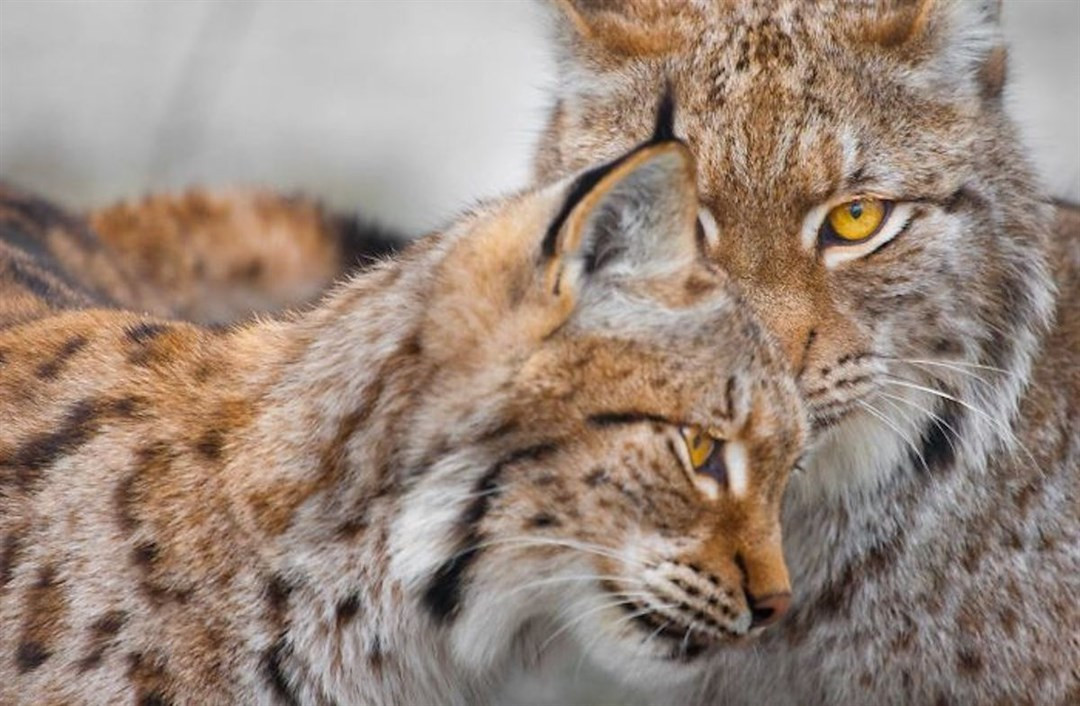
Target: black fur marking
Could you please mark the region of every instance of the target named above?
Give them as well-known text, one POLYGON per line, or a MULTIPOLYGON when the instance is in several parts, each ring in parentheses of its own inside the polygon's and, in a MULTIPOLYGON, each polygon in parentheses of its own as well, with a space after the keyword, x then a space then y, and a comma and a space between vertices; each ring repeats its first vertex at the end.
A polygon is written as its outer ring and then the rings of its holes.
POLYGON ((671 421, 658 415, 646 412, 630 411, 623 412, 607 412, 591 414, 586 421, 593 426, 605 427, 619 425, 647 423, 656 423, 666 425, 673 425, 671 421))
POLYGON ((128 615, 125 611, 119 610, 113 610, 106 613, 99 618, 92 624, 91 629, 94 633, 106 636, 111 636, 117 634, 127 621, 128 615))
POLYGON ((590 487, 597 487, 609 480, 607 472, 603 467, 595 467, 585 478, 585 483, 590 487))
POLYGON ((283 663, 292 652, 283 635, 264 653, 263 662, 264 675, 276 696, 287 706, 300 706, 300 699, 289 682, 284 672, 283 663))
POLYGON ((342 261, 347 268, 362 267, 403 250, 411 240, 408 236, 384 228, 371 222, 362 219, 356 215, 336 216, 331 219, 331 226, 339 237, 342 261))
POLYGON ((674 128, 675 112, 676 106, 670 81, 666 86, 658 105, 654 131, 649 144, 656 144, 671 141, 677 141, 674 128))
POLYGON ((289 600, 294 587, 282 576, 276 574, 271 576, 265 588, 265 596, 270 613, 276 622, 282 623, 287 615, 289 607, 289 600))
POLYGON ((221 459, 225 440, 222 430, 212 428, 207 430, 196 442, 195 448, 199 454, 207 460, 216 461, 221 459))
POLYGON ((50 380, 55 378, 70 358, 87 345, 88 340, 85 336, 77 335, 66 341, 62 348, 50 359, 42 363, 36 368, 35 373, 38 378, 44 380, 50 380))
POLYGON ((51 654, 42 644, 36 641, 25 641, 20 643, 17 649, 15 661, 20 675, 37 668, 49 658, 51 654))
POLYGON ((542 245, 542 254, 546 259, 555 256, 559 234, 577 204, 587 196, 606 175, 641 150, 665 142, 680 142, 674 133, 675 102, 670 85, 667 85, 658 105, 656 121, 653 134, 649 140, 639 145, 620 157, 583 173, 574 181, 560 210, 549 226, 542 245))
POLYGON ((986 208, 987 203, 977 192, 965 185, 961 187, 940 202, 941 206, 946 213, 953 214, 960 210, 969 211, 986 208))
POLYGON ((540 512, 529 519, 528 524, 529 528, 539 529, 549 527, 557 527, 561 525, 561 521, 553 515, 545 512, 540 512))
POLYGON ((132 551, 131 556, 132 562, 148 571, 156 561, 160 552, 158 545, 152 541, 146 541, 136 546, 132 551))
POLYGON ((611 162, 607 163, 583 173, 575 179, 559 212, 549 226, 542 245, 542 253, 545 258, 555 257, 559 234, 575 207, 587 196, 606 175, 617 167, 629 157, 633 151, 611 162))
POLYGON ((506 468, 521 461, 540 459, 555 452, 557 448, 553 443, 542 443, 510 453, 480 477, 473 488, 474 499, 468 505, 458 522, 460 538, 453 555, 437 569, 424 592, 423 601, 428 610, 438 622, 447 622, 455 616, 460 606, 466 574, 479 556, 483 535, 479 526, 489 511, 493 500, 501 493, 497 482, 506 468))
POLYGON ((35 295, 47 301, 64 299, 54 286, 38 273, 23 264, 12 260, 9 264, 9 270, 14 281, 35 295))
POLYGON ((166 324, 150 322, 142 322, 125 328, 125 336, 131 341, 138 344, 143 344, 155 338, 168 331, 170 327, 166 324))
POLYGON ((96 400, 83 400, 72 406, 60 421, 58 427, 53 431, 34 436, 18 447, 10 459, 0 459, 0 466, 11 466, 15 469, 14 479, 21 489, 28 489, 39 476, 41 472, 60 458, 73 453, 94 438, 100 428, 101 417, 106 410, 106 404, 96 400))
POLYGON ((359 612, 360 604, 359 594, 355 593, 351 593, 337 604, 336 609, 336 620, 339 628, 350 622, 359 612))
POLYGON ((23 547, 23 542, 21 536, 12 530, 5 538, 0 554, 0 589, 4 588, 10 581, 14 575, 14 571, 23 547))
POLYGON ((946 470, 952 467, 955 461, 956 450, 954 447, 959 437, 964 419, 963 409, 959 404, 946 400, 938 414, 939 419, 929 419, 918 441, 919 452, 922 460, 915 454, 914 450, 909 451, 909 461, 913 467, 936 472, 946 470))

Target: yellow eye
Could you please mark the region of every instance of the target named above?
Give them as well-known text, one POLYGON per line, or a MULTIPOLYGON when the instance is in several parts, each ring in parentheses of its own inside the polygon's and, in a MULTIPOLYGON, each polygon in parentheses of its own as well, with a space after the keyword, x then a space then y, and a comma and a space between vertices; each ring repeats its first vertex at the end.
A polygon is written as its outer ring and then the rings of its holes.
POLYGON ((844 241, 860 241, 868 238, 876 233, 884 221, 888 211, 889 203, 879 199, 868 197, 854 200, 840 204, 830 210, 827 216, 827 223, 829 227, 829 233, 844 241))
POLYGON ((709 436, 696 427, 682 427, 680 431, 684 439, 691 465, 694 470, 701 470, 709 460, 716 447, 715 441, 709 436))

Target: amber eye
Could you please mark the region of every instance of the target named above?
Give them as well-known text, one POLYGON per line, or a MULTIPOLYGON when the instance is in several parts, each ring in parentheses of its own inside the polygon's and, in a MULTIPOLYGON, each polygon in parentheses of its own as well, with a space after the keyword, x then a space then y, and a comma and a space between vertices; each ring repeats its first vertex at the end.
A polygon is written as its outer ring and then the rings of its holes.
POLYGON ((841 241, 852 242, 863 241, 876 234, 884 222, 891 207, 891 202, 871 197, 864 197, 837 205, 828 212, 825 225, 822 230, 827 239, 830 236, 841 241))
POLYGON ((722 454, 723 442, 710 436, 697 427, 687 426, 679 429, 684 440, 691 466, 695 472, 707 475, 723 485, 726 481, 726 469, 722 454))

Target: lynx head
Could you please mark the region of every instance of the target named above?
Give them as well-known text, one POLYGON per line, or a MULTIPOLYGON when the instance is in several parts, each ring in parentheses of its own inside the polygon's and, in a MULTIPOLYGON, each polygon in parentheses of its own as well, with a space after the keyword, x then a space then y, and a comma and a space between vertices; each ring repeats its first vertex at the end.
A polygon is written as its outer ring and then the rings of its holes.
POLYGON ((810 411, 817 449, 807 479, 832 472, 832 481, 811 483, 819 489, 855 488, 842 477, 875 483, 893 469, 932 470, 960 451, 984 451, 1008 441, 1006 427, 1052 304, 1045 249, 1048 208, 1040 200, 1001 100, 1006 62, 994 3, 953 0, 822 2, 775 0, 761 2, 556 0, 552 2, 561 54, 557 99, 536 162, 541 180, 618 153, 647 133, 651 106, 641 99, 669 83, 680 107, 675 130, 696 157, 707 256, 742 286, 747 302, 786 352, 810 411))
POLYGON ((625 678, 668 679, 699 670, 698 655, 763 628, 784 613, 790 590, 780 542, 779 507, 788 474, 801 452, 806 424, 788 366, 740 302, 727 277, 702 258, 695 227, 697 204, 693 158, 682 143, 660 137, 610 163, 554 185, 478 209, 434 246, 443 250, 431 271, 419 343, 425 360, 423 403, 408 419, 407 492, 395 532, 394 561, 435 621, 449 630, 459 658, 482 665, 507 648, 507 640, 531 625, 541 639, 554 634, 576 637, 597 660, 625 678))

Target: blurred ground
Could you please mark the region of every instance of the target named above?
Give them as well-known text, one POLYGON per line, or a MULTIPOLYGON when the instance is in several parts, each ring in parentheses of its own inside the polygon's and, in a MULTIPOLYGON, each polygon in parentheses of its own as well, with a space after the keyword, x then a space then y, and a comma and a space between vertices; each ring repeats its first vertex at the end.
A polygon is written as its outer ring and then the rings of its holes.
MULTIPOLYGON (((76 207, 192 184, 248 183, 302 191, 416 233, 438 226, 472 199, 525 184, 533 144, 543 121, 545 89, 551 70, 536 0, 0 0, 0 176, 76 207)), ((1080 202, 1080 0, 1005 0, 1005 29, 1012 46, 1009 106, 1020 121, 1048 186, 1058 195, 1080 202)), ((623 696, 597 685, 602 681, 585 664, 575 678, 577 655, 567 654, 565 668, 519 681, 504 701, 505 706, 632 703, 623 696)))
MULTIPOLYGON (((81 206, 194 183, 257 183, 319 195, 341 209, 354 207, 416 233, 438 225, 474 198, 519 186, 527 180, 529 157, 544 114, 544 88, 551 72, 537 0, 141 0, 0 0, 0 175, 70 204, 81 206)), ((1080 201, 1080 0, 1005 0, 1005 27, 1013 47, 1010 101, 1050 187, 1058 194, 1080 201)))

